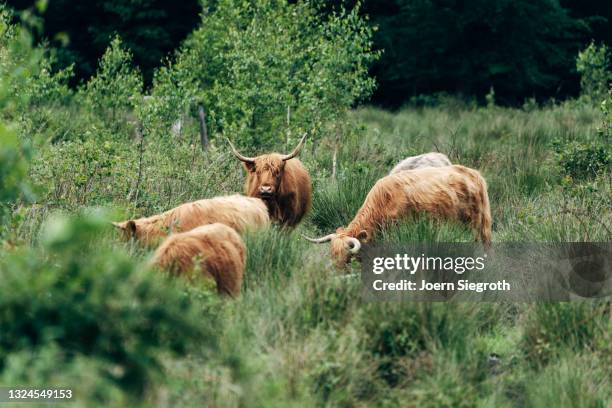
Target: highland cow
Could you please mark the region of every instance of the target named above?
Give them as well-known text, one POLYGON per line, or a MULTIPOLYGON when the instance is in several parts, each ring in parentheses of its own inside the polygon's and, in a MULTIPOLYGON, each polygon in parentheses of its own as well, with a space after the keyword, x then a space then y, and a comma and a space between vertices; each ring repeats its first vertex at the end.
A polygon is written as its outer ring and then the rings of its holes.
POLYGON ((432 167, 444 167, 452 165, 452 164, 447 156, 441 153, 433 152, 423 154, 406 158, 396 165, 389 174, 394 174, 402 171, 411 170, 419 168, 432 167))
POLYGON ((345 228, 338 228, 336 232, 317 239, 303 237, 312 242, 319 243, 331 241, 331 251, 332 257, 338 266, 343 266, 349 261, 351 256, 358 253, 363 242, 372 241, 378 230, 392 223, 420 213, 426 213, 438 219, 455 220, 468 224, 474 231, 477 238, 488 248, 491 242, 491 227, 492 223, 486 183, 478 171, 458 165, 437 168, 424 168, 401 172, 381 178, 369 192, 363 204, 350 224, 345 228))
POLYGON ((127 239, 134 238, 147 246, 153 247, 171 232, 184 232, 203 225, 215 223, 221 223, 233 228, 240 233, 249 228, 256 228, 269 225, 270 221, 267 208, 263 201, 259 199, 236 194, 228 196, 210 198, 184 204, 160 214, 149 217, 112 223, 117 227, 121 229, 127 239))
POLYGON ((167 238, 155 252, 152 263, 161 268, 177 274, 184 275, 196 269, 195 263, 198 262, 199 271, 206 277, 214 279, 218 293, 237 297, 240 293, 246 259, 246 248, 239 234, 233 229, 223 224, 215 223, 198 227, 189 231, 172 235, 167 238))
POLYGON ((271 219, 283 226, 292 227, 298 224, 309 210, 311 205, 311 197, 312 191, 310 175, 299 159, 296 158, 304 144, 307 135, 304 135, 295 149, 290 153, 285 155, 276 153, 272 153, 253 157, 247 157, 240 154, 229 140, 227 140, 234 155, 242 161, 247 172, 245 187, 245 195, 262 199, 267 205, 271 219))

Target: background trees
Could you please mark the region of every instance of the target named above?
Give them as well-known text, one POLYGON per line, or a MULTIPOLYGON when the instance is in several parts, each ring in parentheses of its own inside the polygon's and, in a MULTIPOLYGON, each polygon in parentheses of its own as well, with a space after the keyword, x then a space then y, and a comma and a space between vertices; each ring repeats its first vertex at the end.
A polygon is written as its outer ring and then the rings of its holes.
MULTIPOLYGON (((374 47, 385 50, 382 59, 371 69, 379 84, 372 101, 387 106, 399 106, 417 95, 443 92, 483 100, 486 93, 493 87, 498 103, 519 104, 530 97, 559 99, 577 95, 580 86, 574 63, 575 54, 593 39, 598 43, 610 43, 612 36, 611 24, 612 7, 608 2, 568 0, 363 0, 361 13, 370 15, 371 26, 378 26, 374 47)), ((62 68, 75 63, 75 80, 86 79, 95 72, 97 61, 116 34, 134 54, 134 61, 143 73, 146 84, 151 84, 154 68, 160 65, 164 57, 169 56, 198 24, 201 7, 198 0, 175 1, 163 0, 97 0, 85 2, 74 0, 52 0, 44 14, 44 36, 58 49, 56 66, 62 68)), ((337 10, 343 4, 352 9, 356 0, 326 0, 319 2, 326 11, 337 10)), ((9 0, 8 4, 18 9, 31 7, 33 0, 9 0)), ((212 13, 219 4, 217 0, 204 1, 204 8, 212 13)))

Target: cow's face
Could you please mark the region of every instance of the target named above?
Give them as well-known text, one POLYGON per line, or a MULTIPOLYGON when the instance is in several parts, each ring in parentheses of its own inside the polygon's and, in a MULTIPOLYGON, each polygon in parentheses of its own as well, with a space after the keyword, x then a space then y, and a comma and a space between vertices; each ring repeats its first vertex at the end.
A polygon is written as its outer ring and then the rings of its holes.
POLYGON ((274 200, 279 194, 284 173, 285 165, 287 161, 297 156, 303 147, 307 135, 304 134, 296 148, 290 153, 285 155, 274 153, 263 155, 256 157, 248 157, 244 156, 237 151, 231 142, 227 140, 234 155, 243 162, 248 174, 247 173, 246 191, 249 196, 257 197, 266 200, 274 200))
POLYGON ((253 162, 244 162, 245 169, 247 170, 247 194, 265 200, 270 200, 275 198, 279 193, 286 162, 281 154, 269 154, 256 157, 253 162))
POLYGON ((345 228, 338 228, 336 233, 330 234, 321 238, 315 239, 303 237, 314 243, 319 243, 330 242, 331 256, 333 263, 339 268, 344 268, 350 261, 353 257, 357 255, 361 247, 361 243, 360 239, 367 240, 368 234, 363 230, 359 235, 359 239, 348 235, 344 229, 345 228))

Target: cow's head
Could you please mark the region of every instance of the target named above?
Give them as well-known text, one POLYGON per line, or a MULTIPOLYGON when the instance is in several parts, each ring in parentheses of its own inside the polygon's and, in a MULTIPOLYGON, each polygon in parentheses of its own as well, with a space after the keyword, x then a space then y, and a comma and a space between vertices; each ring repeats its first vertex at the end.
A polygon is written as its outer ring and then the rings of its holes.
POLYGON ((331 257, 337 267, 342 268, 346 266, 353 256, 354 257, 358 253, 362 245, 361 241, 367 241, 370 235, 364 230, 360 232, 357 238, 347 234, 344 228, 338 228, 336 232, 320 238, 311 238, 303 236, 308 241, 319 244, 327 242, 331 242, 331 257))
POLYGON ((275 199, 280 190, 281 183, 285 168, 285 163, 289 160, 297 156, 303 147, 307 135, 305 133, 296 147, 291 153, 285 155, 276 153, 267 154, 254 157, 248 157, 244 156, 238 152, 229 139, 227 140, 235 157, 242 161, 247 171, 246 191, 247 195, 260 198, 264 200, 271 200, 275 199))
POLYGON ((138 238, 137 233, 137 228, 135 220, 126 220, 128 221, 116 222, 111 222, 115 227, 119 229, 122 234, 122 237, 126 240, 133 238, 138 238))

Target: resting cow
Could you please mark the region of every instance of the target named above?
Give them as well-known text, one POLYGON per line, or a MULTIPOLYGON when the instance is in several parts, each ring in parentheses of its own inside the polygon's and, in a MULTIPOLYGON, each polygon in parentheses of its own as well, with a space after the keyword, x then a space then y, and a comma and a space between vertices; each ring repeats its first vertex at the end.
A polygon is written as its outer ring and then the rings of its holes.
POLYGON ((444 167, 452 165, 452 164, 447 156, 441 153, 433 152, 423 154, 406 158, 396 165, 389 174, 394 174, 402 171, 411 170, 419 168, 432 167, 444 167))
POLYGON ((204 276, 214 279, 219 293, 229 295, 234 297, 240 294, 246 260, 246 247, 238 233, 233 229, 223 224, 216 223, 198 227, 189 231, 172 235, 166 239, 156 251, 152 259, 153 264, 177 274, 184 274, 194 270, 194 262, 199 262, 199 270, 204 276))
POLYGON ((112 223, 117 227, 121 229, 127 239, 134 238, 147 246, 155 246, 166 236, 171 232, 185 232, 202 225, 217 223, 225 224, 241 233, 247 228, 256 228, 268 225, 270 221, 266 205, 259 199, 236 194, 234 195, 210 198, 184 204, 160 214, 148 217, 112 223))
POLYGON ((478 171, 458 165, 453 165, 447 167, 418 169, 400 172, 380 179, 369 192, 363 204, 350 224, 345 228, 338 228, 336 232, 317 239, 304 237, 312 242, 319 243, 331 241, 331 254, 335 262, 340 266, 348 262, 351 256, 359 252, 362 243, 372 240, 379 229, 394 222, 418 213, 427 213, 439 219, 456 220, 468 224, 475 231, 476 239, 483 242, 487 248, 491 242, 491 216, 486 183, 478 171))
POLYGON ((311 205, 311 197, 312 193, 311 180, 308 172, 299 159, 296 158, 304 144, 307 135, 304 135, 295 149, 291 153, 286 155, 275 153, 266 154, 255 157, 247 157, 240 154, 229 140, 227 140, 234 155, 242 161, 247 172, 245 187, 245 195, 262 199, 267 205, 271 219, 283 226, 292 227, 298 224, 309 210, 311 205))

